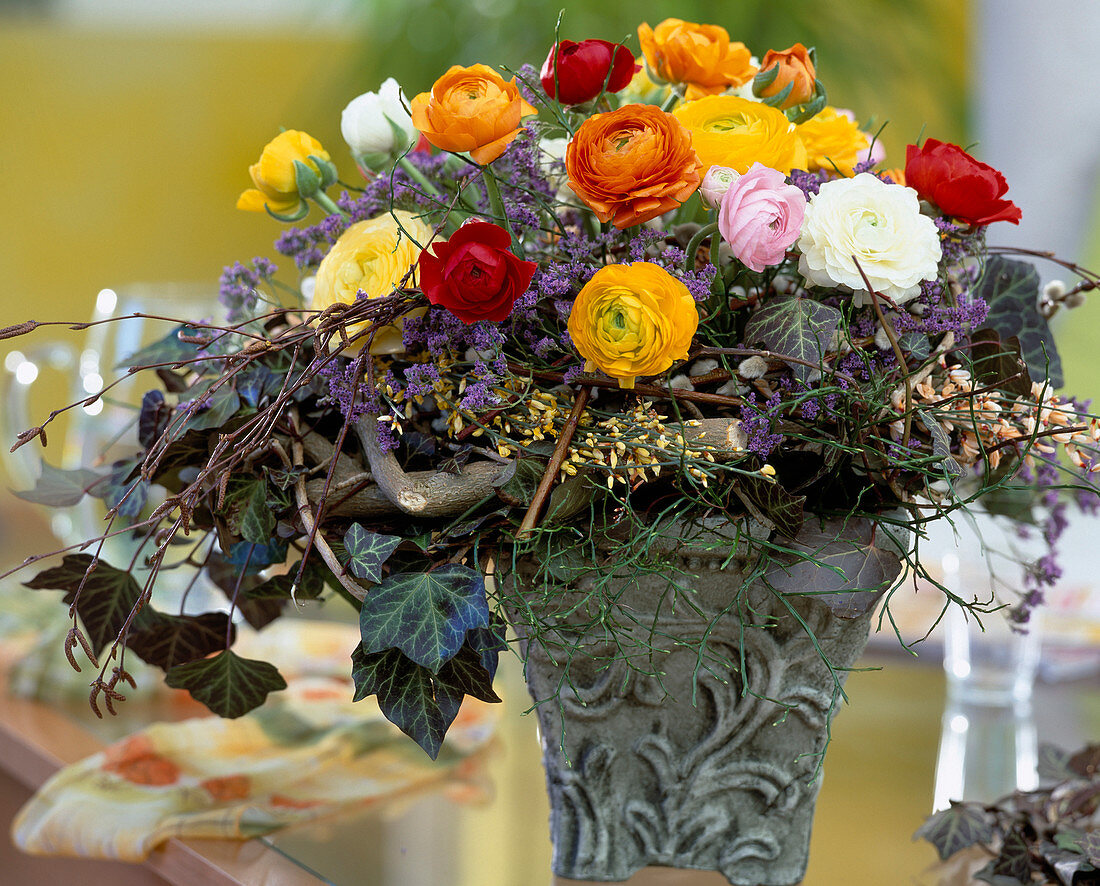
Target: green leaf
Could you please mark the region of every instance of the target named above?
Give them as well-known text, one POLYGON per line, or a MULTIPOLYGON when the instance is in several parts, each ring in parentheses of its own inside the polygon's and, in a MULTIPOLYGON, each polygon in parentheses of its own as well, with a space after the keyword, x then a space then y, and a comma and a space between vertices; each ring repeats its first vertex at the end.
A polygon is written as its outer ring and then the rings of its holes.
POLYGON ((1038 272, 1031 264, 997 255, 989 257, 982 277, 975 288, 975 293, 990 305, 985 325, 998 332, 1002 341, 1014 336, 1019 339, 1021 355, 1032 375, 1049 379, 1052 385, 1059 388, 1063 383, 1062 365, 1048 321, 1041 314, 1038 306, 1040 283, 1038 272))
POLYGON ((1072 778, 1075 774, 1069 764, 1072 755, 1053 744, 1044 742, 1039 745, 1038 753, 1037 772, 1042 783, 1056 783, 1072 778))
POLYGON ((88 469, 62 470, 42 461, 41 466, 41 473, 33 489, 24 491, 14 491, 15 495, 24 500, 52 507, 65 507, 77 504, 99 484, 105 479, 104 475, 88 469))
POLYGON ((1093 829, 1089 831, 1080 839, 1079 844, 1081 851, 1087 858, 1090 864, 1100 869, 1100 830, 1093 829))
POLYGON ((242 402, 237 392, 230 384, 224 384, 211 394, 196 395, 196 399, 192 400, 189 406, 181 406, 180 411, 188 410, 182 423, 173 430, 174 435, 181 432, 186 433, 190 431, 221 428, 242 408, 242 402))
MULTIPOLYGON (((769 300, 753 314, 746 326, 744 336, 748 344, 760 343, 778 356, 789 356, 815 364, 822 364, 841 319, 841 312, 836 308, 811 299, 798 296, 769 300)), ((790 362, 790 367, 796 378, 803 383, 808 383, 815 370, 801 363, 790 362)))
POLYGON ((129 518, 136 517, 141 511, 147 499, 149 484, 141 478, 138 472, 139 458, 132 458, 113 462, 109 475, 103 478, 101 482, 88 491, 93 496, 102 499, 109 508, 118 507, 119 516, 129 518))
POLYGON ((902 563, 898 555, 905 540, 894 538, 898 528, 859 519, 839 520, 826 520, 823 526, 814 521, 805 525, 789 544, 790 551, 778 552, 764 575, 765 581, 778 593, 810 596, 826 604, 837 617, 855 618, 869 611, 901 573, 902 563))
POLYGON ((353 523, 343 537, 344 546, 349 558, 347 565, 353 576, 375 584, 382 581, 381 567, 402 541, 401 537, 375 533, 368 530, 358 523, 353 523))
POLYGON ((447 730, 457 714, 463 697, 467 693, 490 703, 500 700, 492 689, 490 676, 482 666, 476 653, 466 645, 436 673, 415 663, 395 648, 369 654, 360 643, 352 654, 352 676, 355 687, 354 702, 373 694, 377 695, 379 708, 387 718, 418 743, 433 760, 437 757, 447 730))
POLYGON ((469 630, 489 625, 489 615, 483 578, 476 572, 464 566, 448 565, 429 573, 400 573, 389 576, 366 597, 360 610, 360 625, 364 651, 369 654, 397 648, 414 662, 438 673, 442 665, 460 649, 469 630))
POLYGON ((518 457, 492 482, 497 490, 497 495, 506 503, 515 507, 525 507, 529 505, 546 470, 546 462, 538 458, 526 457, 518 457))
POLYGON ((1032 883, 1032 861, 1029 844, 1017 826, 1010 829, 1003 839, 998 857, 994 859, 991 871, 994 875, 1001 876, 1025 885, 1032 883))
POLYGON ((1030 397, 1032 380, 1020 352, 1019 340, 1014 337, 1003 343, 999 334, 995 329, 983 328, 971 334, 971 359, 976 378, 982 386, 993 386, 1019 397, 1030 397))
POLYGON ((795 496, 790 493, 780 484, 757 475, 738 474, 733 481, 732 490, 755 518, 790 538, 796 537, 803 524, 805 496, 795 496))
POLYGON ((990 843, 994 835, 994 818, 980 804, 951 801, 950 807, 934 814, 927 819, 914 835, 914 839, 923 838, 932 843, 942 860, 946 860, 956 853, 973 845, 990 843))
POLYGON ((235 637, 235 627, 230 627, 228 614, 220 612, 175 616, 156 612, 151 614, 148 624, 140 630, 130 632, 126 646, 148 663, 167 671, 179 664, 203 658, 226 647, 227 639, 231 643, 235 637))
POLYGON ((594 488, 587 474, 577 474, 556 485, 550 495, 542 525, 551 526, 563 523, 586 508, 592 500, 594 488))
POLYGON ((223 513, 226 517, 230 532, 248 542, 258 545, 266 545, 271 541, 274 534, 276 520, 275 515, 268 504, 267 483, 263 478, 236 478, 229 484, 223 508, 219 513, 223 513))
POLYGON ((138 423, 138 440, 143 448, 148 449, 160 436, 167 426, 172 410, 165 400, 164 394, 159 390, 154 389, 144 393, 140 409, 138 423))
MULTIPOLYGON (((24 585, 34 589, 54 589, 67 591, 63 602, 71 605, 76 599, 76 608, 94 652, 98 656, 120 633, 127 618, 141 596, 141 589, 130 573, 115 568, 102 560, 98 561, 77 597, 77 590, 94 558, 86 554, 73 554, 64 556, 61 565, 42 571, 24 585)), ((131 630, 142 630, 151 623, 152 611, 144 607, 132 623, 131 630)))
POLYGON ((163 363, 173 363, 193 358, 200 348, 198 344, 180 341, 179 336, 181 332, 194 336, 199 330, 186 324, 175 328, 163 338, 143 348, 127 357, 112 368, 117 370, 163 363))
POLYGON ((232 719, 241 716, 262 704, 270 692, 286 689, 286 683, 275 667, 267 662, 243 658, 226 649, 212 657, 177 665, 167 672, 165 681, 168 686, 188 690, 193 698, 202 703, 219 716, 232 719))

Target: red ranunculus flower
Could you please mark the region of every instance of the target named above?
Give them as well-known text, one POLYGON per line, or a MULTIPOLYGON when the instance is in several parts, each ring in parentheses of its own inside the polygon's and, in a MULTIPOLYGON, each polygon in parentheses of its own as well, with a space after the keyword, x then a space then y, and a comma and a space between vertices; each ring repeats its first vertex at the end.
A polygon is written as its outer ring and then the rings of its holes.
POLYGON ((481 320, 502 321, 510 315, 515 301, 530 285, 537 263, 519 259, 511 251, 511 237, 502 227, 485 221, 475 220, 464 224, 445 242, 435 243, 422 252, 419 259, 420 287, 431 303, 445 308, 465 323, 470 324, 481 320))
POLYGON ((916 190, 920 197, 934 204, 947 215, 975 225, 985 225, 1002 220, 1019 224, 1022 212, 1013 202, 1002 198, 1008 189, 1004 176, 996 169, 975 159, 959 146, 929 138, 920 149, 914 145, 907 146, 906 164, 904 173, 906 185, 916 190))
POLYGON ((631 52, 624 46, 598 39, 588 39, 580 42, 564 40, 552 47, 540 73, 541 82, 548 95, 567 105, 574 105, 593 100, 606 88, 606 92, 618 92, 626 87, 640 68, 631 52), (555 62, 557 70, 557 89, 555 92, 555 62))

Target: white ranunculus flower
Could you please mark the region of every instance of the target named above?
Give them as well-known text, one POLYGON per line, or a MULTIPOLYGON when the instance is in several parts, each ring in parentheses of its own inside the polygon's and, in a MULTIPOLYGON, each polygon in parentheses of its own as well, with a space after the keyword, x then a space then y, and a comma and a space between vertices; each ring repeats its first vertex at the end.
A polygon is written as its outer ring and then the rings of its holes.
POLYGON ((407 101, 397 81, 392 78, 387 78, 377 92, 367 92, 353 99, 343 110, 341 118, 341 133, 352 151, 357 157, 400 154, 416 142, 419 134, 405 108, 407 101))
POLYGON ((869 294, 860 272, 861 267, 875 291, 901 304, 919 294, 921 281, 935 278, 941 256, 940 240, 933 221, 920 213, 916 192, 910 188, 885 183, 867 172, 853 177, 825 182, 807 205, 798 247, 801 252, 799 270, 810 284, 827 287, 845 287, 854 291, 856 304, 869 303, 869 294))

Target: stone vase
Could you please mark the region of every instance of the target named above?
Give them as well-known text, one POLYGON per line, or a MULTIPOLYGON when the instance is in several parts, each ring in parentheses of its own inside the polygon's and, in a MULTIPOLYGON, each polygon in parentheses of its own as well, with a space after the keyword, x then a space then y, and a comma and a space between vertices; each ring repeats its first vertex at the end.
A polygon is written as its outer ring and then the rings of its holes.
POLYGON ((551 810, 554 873, 579 880, 620 881, 649 865, 720 872, 734 886, 792 886, 803 880, 829 722, 837 709, 843 676, 867 644, 871 614, 841 619, 814 597, 782 596, 759 583, 746 584, 740 561, 727 562, 727 551, 673 556, 668 575, 617 576, 599 592, 614 599, 618 638, 591 630, 591 588, 528 596, 532 611, 555 609, 540 640, 526 644, 526 680, 537 710, 551 810), (570 625, 586 618, 590 627, 581 633, 570 625), (634 624, 624 639, 622 622, 634 624), (706 652, 701 655, 699 640, 705 636, 706 652))

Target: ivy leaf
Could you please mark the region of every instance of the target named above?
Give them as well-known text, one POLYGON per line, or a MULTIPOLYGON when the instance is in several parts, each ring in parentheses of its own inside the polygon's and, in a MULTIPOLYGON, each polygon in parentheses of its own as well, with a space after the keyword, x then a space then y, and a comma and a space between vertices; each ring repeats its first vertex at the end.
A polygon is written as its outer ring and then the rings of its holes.
POLYGON ((223 511, 226 516, 230 532, 241 537, 244 541, 260 545, 268 545, 274 534, 276 518, 268 504, 267 485, 263 478, 241 478, 232 482, 227 493, 223 511))
POLYGON ((227 648, 213 657, 176 665, 167 672, 165 681, 168 686, 188 690, 192 697, 202 703, 218 716, 235 719, 263 704, 270 692, 285 689, 287 684, 274 666, 267 662, 242 658, 227 648))
POLYGON ((993 861, 990 873, 1021 884, 1032 884, 1032 860, 1028 842, 1018 826, 1010 829, 1005 836, 998 855, 993 861))
POLYGON ((118 507, 119 517, 134 518, 140 513, 146 502, 149 484, 138 475, 138 459, 132 458, 117 461, 113 463, 109 474, 102 481, 89 491, 92 496, 102 499, 109 508, 118 507))
POLYGON ((42 460, 41 465, 41 473, 33 489, 13 492, 16 496, 24 500, 52 507, 63 507, 75 505, 81 501, 85 494, 94 494, 93 489, 105 479, 103 475, 88 469, 66 470, 56 468, 42 460))
POLYGON ((464 694, 470 694, 485 701, 496 702, 500 700, 491 688, 491 676, 481 667, 477 654, 466 646, 440 669, 438 674, 413 662, 397 649, 392 648, 381 652, 368 653, 360 643, 352 654, 352 676, 355 687, 354 702, 373 694, 377 695, 379 708, 386 717, 417 742, 432 759, 436 759, 446 732, 456 716, 464 694))
POLYGON ((895 537, 898 528, 860 519, 838 520, 826 520, 823 527, 815 523, 804 525, 789 545, 791 551, 778 553, 763 578, 778 593, 811 596, 827 605, 838 618, 855 618, 869 611, 900 574, 903 565, 899 556, 908 540, 895 537))
MULTIPOLYGON (((993 860, 979 870, 974 873, 974 880, 990 884, 993 886, 1018 886, 1022 882, 1015 878, 997 873, 995 869, 997 860, 993 860)), ((1023 881, 1026 883, 1031 881, 1023 881)))
POLYGON ((994 386, 1018 397, 1030 397, 1032 382, 1027 366, 1020 353, 1019 339, 1013 337, 1004 343, 996 329, 984 328, 976 331, 971 335, 971 359, 976 377, 984 386, 994 386))
POLYGON ((1087 857, 1090 864, 1100 869, 1100 830, 1094 830, 1086 832, 1079 842, 1081 852, 1087 857))
POLYGON ((947 433, 931 414, 925 410, 917 408, 917 412, 922 423, 932 438, 932 454, 939 459, 939 464, 945 474, 954 477, 961 475, 962 471, 961 467, 951 454, 950 439, 947 433))
MULTIPOLYGON (((115 640, 141 595, 141 589, 130 573, 115 568, 102 560, 98 561, 77 597, 76 592, 94 558, 86 554, 73 554, 64 556, 61 565, 43 571, 25 584, 28 588, 66 590, 63 602, 71 605, 75 598, 77 611, 96 656, 115 640)), ((149 625, 152 615, 150 609, 142 608, 131 625, 131 630, 141 630, 149 625)))
POLYGON ((349 559, 347 563, 348 568, 354 577, 363 579, 373 584, 377 584, 382 581, 381 567, 402 541, 401 537, 375 533, 368 530, 358 523, 352 523, 342 539, 349 559))
MULTIPOLYGON (((252 628, 259 630, 280 616, 286 604, 286 599, 273 597, 254 599, 248 593, 260 583, 250 560, 249 573, 241 577, 241 563, 233 563, 219 551, 215 550, 207 559, 206 572, 211 581, 222 590, 228 600, 232 600, 236 595, 236 606, 252 628)), ((253 545, 246 542, 242 542, 244 552, 253 545)))
POLYGON ((191 431, 222 428, 242 407, 241 397, 230 384, 224 384, 211 394, 197 394, 188 406, 180 408, 189 410, 185 419, 179 429, 185 433, 191 431))
MULTIPOLYGON (((797 296, 771 300, 753 314, 746 326, 744 335, 747 344, 761 343, 769 350, 815 364, 821 364, 841 320, 841 313, 838 309, 809 298, 797 296)), ((816 370, 811 366, 790 362, 790 367, 796 378, 805 385, 816 370)))
POLYGON ((790 538, 796 537, 803 525, 805 496, 795 496, 790 493, 779 483, 770 481, 760 475, 737 475, 732 486, 733 491, 753 516, 760 521, 790 538))
POLYGON ((483 578, 472 569, 458 565, 448 565, 429 573, 398 573, 389 576, 366 597, 360 610, 360 626, 364 652, 369 654, 397 648, 414 662, 438 673, 442 665, 460 649, 468 630, 489 625, 489 615, 483 578))
POLYGON ((538 458, 521 457, 513 460, 492 483, 496 488, 498 497, 506 503, 515 507, 525 507, 529 505, 546 469, 546 463, 538 458))
POLYGON ((269 538, 263 544, 247 541, 243 541, 232 544, 226 558, 238 571, 245 569, 250 575, 261 571, 271 565, 284 562, 286 558, 288 546, 286 541, 281 539, 269 538))
POLYGON ((165 400, 163 393, 159 390, 151 390, 144 394, 140 409, 138 423, 138 440, 143 448, 149 449, 167 426, 172 410, 165 400))
POLYGON ((163 363, 174 363, 194 357, 200 348, 198 344, 180 341, 179 333, 195 336, 199 332, 196 328, 185 324, 175 328, 163 338, 137 351, 118 363, 113 368, 117 370, 163 363))
MULTIPOLYGON (((299 560, 284 574, 277 575, 257 586, 246 591, 245 596, 250 600, 290 600, 292 585, 300 567, 299 560)), ((294 597, 299 600, 318 599, 324 589, 324 579, 322 573, 312 560, 307 562, 300 584, 294 593, 294 597)))
POLYGON ((238 377, 236 383, 236 390, 242 402, 251 407, 258 408, 263 400, 273 394, 278 394, 281 382, 281 377, 277 375, 267 366, 263 364, 255 364, 238 377))
POLYGON ((934 814, 927 819, 914 835, 914 839, 923 838, 932 843, 942 860, 946 860, 956 853, 973 845, 990 843, 994 835, 994 817, 979 804, 951 801, 950 807, 934 814))
POLYGON ((1021 355, 1032 375, 1048 378, 1053 386, 1060 387, 1063 383, 1062 366, 1048 322, 1041 314, 1038 306, 1040 283, 1038 272, 1031 264, 995 255, 987 260, 983 276, 975 288, 975 293, 989 304, 989 312, 986 321, 988 327, 998 332, 1002 341, 1014 336, 1019 338, 1021 355))
POLYGON ((203 658, 226 647, 227 635, 230 643, 235 639, 235 627, 231 627, 227 613, 215 612, 192 615, 173 616, 157 612, 152 614, 146 627, 131 633, 127 641, 127 647, 148 663, 167 671, 179 664, 203 658))
POLYGON ((1075 776, 1074 772, 1070 767, 1070 760, 1072 755, 1053 744, 1044 742, 1039 744, 1037 767, 1037 773, 1041 781, 1045 783, 1054 783, 1066 780, 1075 776))

